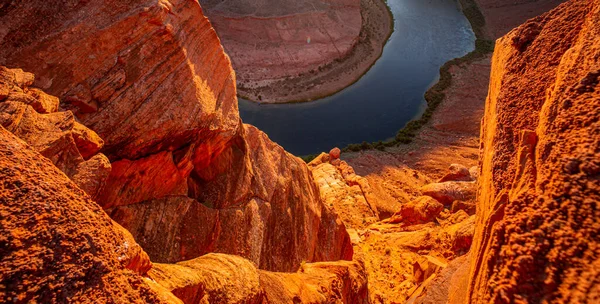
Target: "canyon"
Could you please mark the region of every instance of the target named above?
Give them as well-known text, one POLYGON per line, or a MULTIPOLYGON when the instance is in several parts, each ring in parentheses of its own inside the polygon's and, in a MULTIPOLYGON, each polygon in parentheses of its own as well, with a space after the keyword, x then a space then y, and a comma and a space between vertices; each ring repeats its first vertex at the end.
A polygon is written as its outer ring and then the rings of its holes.
POLYGON ((41 1, 15 1, 0 6, 0 244, 0 302, 189 303, 558 303, 591 302, 598 298, 598 217, 600 158, 600 71, 600 1, 528 1, 506 3, 496 0, 476 1, 486 21, 483 36, 496 40, 495 52, 450 67, 452 82, 431 119, 408 145, 350 153, 335 148, 307 164, 270 140, 265 133, 240 121, 235 74, 232 64, 201 5, 209 15, 226 6, 229 14, 248 14, 219 2, 172 1, 68 1, 59 6, 41 1), (499 18, 503 13, 515 19, 499 18))
POLYGON ((392 30, 392 19, 384 3, 377 0, 326 0, 242 1, 202 0, 200 2, 206 15, 214 26, 226 51, 231 57, 233 66, 237 76, 237 89, 240 96, 261 103, 278 103, 313 100, 330 95, 348 86, 360 78, 380 56, 384 45, 392 30))

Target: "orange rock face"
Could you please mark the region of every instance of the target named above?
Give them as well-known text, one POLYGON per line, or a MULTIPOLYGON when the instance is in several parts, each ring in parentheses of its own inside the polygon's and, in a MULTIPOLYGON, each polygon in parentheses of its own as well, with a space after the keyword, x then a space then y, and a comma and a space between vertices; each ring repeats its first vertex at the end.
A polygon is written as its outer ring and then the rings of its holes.
POLYGON ((18 69, 10 69, 0 66, 0 91, 5 92, 0 98, 0 125, 26 142, 51 161, 83 190, 94 198, 98 196, 104 185, 112 167, 106 156, 98 153, 104 143, 96 133, 77 122, 71 111, 57 112, 59 102, 58 98, 48 95, 41 90, 29 87, 34 82, 34 75, 18 69))
POLYGON ((598 180, 600 172, 600 98, 599 91, 600 73, 598 69, 600 62, 600 1, 573 0, 544 15, 527 22, 497 42, 482 134, 482 165, 477 213, 478 218, 474 242, 469 291, 470 303, 494 302, 499 303, 516 302, 583 303, 596 301, 600 292, 597 282, 600 253, 598 249, 600 230, 598 226, 600 193, 598 180))
MULTIPOLYGON (((352 251, 350 241, 342 223, 332 210, 323 205, 306 165, 269 140, 264 133, 246 124, 237 144, 221 154, 215 162, 220 167, 188 173, 183 182, 185 187, 166 196, 153 193, 158 187, 138 187, 124 188, 146 191, 143 197, 110 209, 111 217, 129 229, 156 262, 175 262, 194 258, 210 252, 238 254, 251 260, 262 269, 289 271, 295 270, 302 261, 352 259, 352 251)), ((141 167, 146 173, 155 172, 161 176, 178 176, 156 170, 170 168, 150 163, 141 167)), ((150 185, 158 180, 165 184, 169 179, 155 179, 151 173, 145 183, 150 185)), ((135 181, 134 177, 122 177, 126 181, 135 181)), ((140 176, 139 170, 127 175, 140 176)), ((130 190, 119 190, 114 193, 126 193, 130 190)), ((173 163, 174 173, 178 166, 173 163)), ((115 184, 124 184, 114 179, 115 184)), ((173 160, 167 157, 168 164, 173 160)))
POLYGON ((240 124, 237 108, 234 73, 215 33, 196 1, 153 2, 133 1, 126 4, 101 1, 73 1, 73 5, 58 6, 40 1, 26 2, 6 8, 2 21, 4 33, 0 53, 0 64, 21 68, 36 75, 35 85, 62 100, 62 108, 73 110, 81 123, 95 131, 105 142, 104 152, 113 160, 125 158, 133 160, 163 151, 180 149, 196 139, 219 138, 224 143, 233 137, 240 124), (45 17, 42 23, 38 18, 43 11, 45 17), (64 24, 69 26, 69 31, 63 31, 64 24))
POLYGON ((338 158, 333 159, 328 155, 323 153, 309 164, 314 179, 319 189, 320 195, 325 204, 333 209, 339 214, 347 229, 363 228, 379 220, 379 215, 376 207, 371 200, 375 200, 371 192, 369 184, 367 180, 355 174, 353 168, 338 158))
MULTIPOLYGON (((351 259, 352 249, 348 235, 342 223, 333 212, 324 206, 306 165, 269 140, 267 136, 253 127, 242 125, 238 115, 234 73, 214 31, 196 1, 179 0, 153 3, 134 1, 127 4, 99 1, 81 2, 74 6, 59 7, 41 2, 31 2, 7 8, 7 14, 20 18, 0 18, 5 27, 0 62, 22 67, 37 74, 34 84, 61 98, 61 108, 73 111, 81 123, 95 131, 105 141, 102 150, 110 159, 114 167, 103 190, 98 197, 98 203, 112 214, 117 221, 129 230, 156 262, 171 262, 194 258, 208 252, 232 253, 247 257, 263 269, 293 271, 304 261, 351 259), (48 16, 42 23, 35 19, 41 10, 48 16)), ((76 131, 73 139, 76 143, 95 136, 76 131)))
POLYGON ((15 302, 86 302, 93 298, 95 303, 157 303, 162 302, 137 273, 146 273, 151 266, 148 257, 128 232, 110 219, 93 201, 46 158, 5 129, 0 126, 0 215, 0 286, 0 302, 6 303, 15 302))
POLYGON ((156 264, 149 276, 170 291, 185 303, 295 303, 367 303, 367 292, 366 275, 363 267, 360 263, 347 261, 343 262, 305 264, 295 273, 277 273, 259 270, 250 262, 240 257, 218 254, 210 254, 196 259, 175 264, 156 264))

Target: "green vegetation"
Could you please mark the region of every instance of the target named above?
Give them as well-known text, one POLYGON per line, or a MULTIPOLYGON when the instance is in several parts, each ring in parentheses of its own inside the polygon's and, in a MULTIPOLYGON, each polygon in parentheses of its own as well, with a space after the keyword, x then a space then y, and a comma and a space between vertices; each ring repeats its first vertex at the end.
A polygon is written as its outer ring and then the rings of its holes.
MULTIPOLYGON (((413 120, 407 123, 405 127, 398 131, 394 139, 384 142, 380 141, 371 143, 364 142, 360 144, 351 144, 342 149, 343 152, 356 152, 374 149, 383 150, 387 147, 391 147, 411 143, 421 127, 428 123, 437 107, 441 104, 445 97, 445 90, 450 87, 452 80, 451 67, 472 62, 481 58, 494 51, 494 41, 487 39, 484 33, 485 29, 485 19, 478 6, 474 0, 459 0, 464 14, 469 21, 476 37, 475 46, 475 50, 460 58, 455 58, 445 63, 440 69, 440 76, 439 81, 426 92, 424 97, 427 103, 427 108, 419 119, 413 120)), ((317 155, 310 155, 302 157, 306 162, 312 161, 317 155)))
POLYGON ((309 154, 311 155, 300 156, 300 158, 306 162, 307 163, 308 163, 315 159, 319 154, 309 154))

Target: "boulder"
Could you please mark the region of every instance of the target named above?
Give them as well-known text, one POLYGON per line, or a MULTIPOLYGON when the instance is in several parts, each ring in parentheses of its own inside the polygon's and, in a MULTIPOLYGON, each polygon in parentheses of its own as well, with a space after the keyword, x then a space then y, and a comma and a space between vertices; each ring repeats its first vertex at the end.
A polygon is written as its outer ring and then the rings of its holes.
POLYGON ((440 183, 450 181, 472 181, 474 177, 472 177, 469 169, 459 164, 451 164, 449 168, 449 172, 443 177, 438 181, 440 183))
POLYGON ((467 214, 471 215, 475 214, 476 210, 476 204, 472 202, 467 202, 459 200, 455 200, 452 204, 451 208, 451 212, 454 213, 458 212, 460 210, 464 210, 467 214))
POLYGON ((456 200, 461 200, 465 201, 474 199, 476 194, 477 189, 477 185, 472 182, 445 182, 441 183, 434 183, 423 186, 420 190, 423 195, 431 197, 437 200, 441 203, 445 205, 449 205, 456 200))
POLYGON ((394 222, 401 222, 409 224, 426 223, 434 220, 440 213, 444 209, 444 205, 432 198, 427 196, 421 196, 416 199, 405 204, 401 204, 401 209, 392 217, 394 222))
POLYGON ((332 160, 339 159, 341 155, 341 151, 338 147, 334 148, 329 152, 330 160, 332 160))

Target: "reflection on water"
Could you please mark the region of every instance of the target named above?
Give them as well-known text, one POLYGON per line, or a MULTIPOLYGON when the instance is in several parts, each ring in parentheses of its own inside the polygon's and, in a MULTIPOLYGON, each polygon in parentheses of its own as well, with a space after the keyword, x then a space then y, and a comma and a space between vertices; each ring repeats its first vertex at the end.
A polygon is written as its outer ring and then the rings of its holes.
POLYGON ((240 115, 245 123, 253 124, 268 134, 271 139, 293 154, 304 155, 327 151, 335 146, 343 147, 351 143, 369 142, 389 139, 410 120, 419 116, 425 108, 424 92, 438 79, 440 66, 450 59, 463 56, 474 49, 475 37, 466 18, 462 13, 456 0, 387 0, 395 19, 395 30, 385 48, 382 56, 366 75, 353 85, 330 97, 308 103, 275 105, 259 104, 240 99, 239 103, 240 115))

